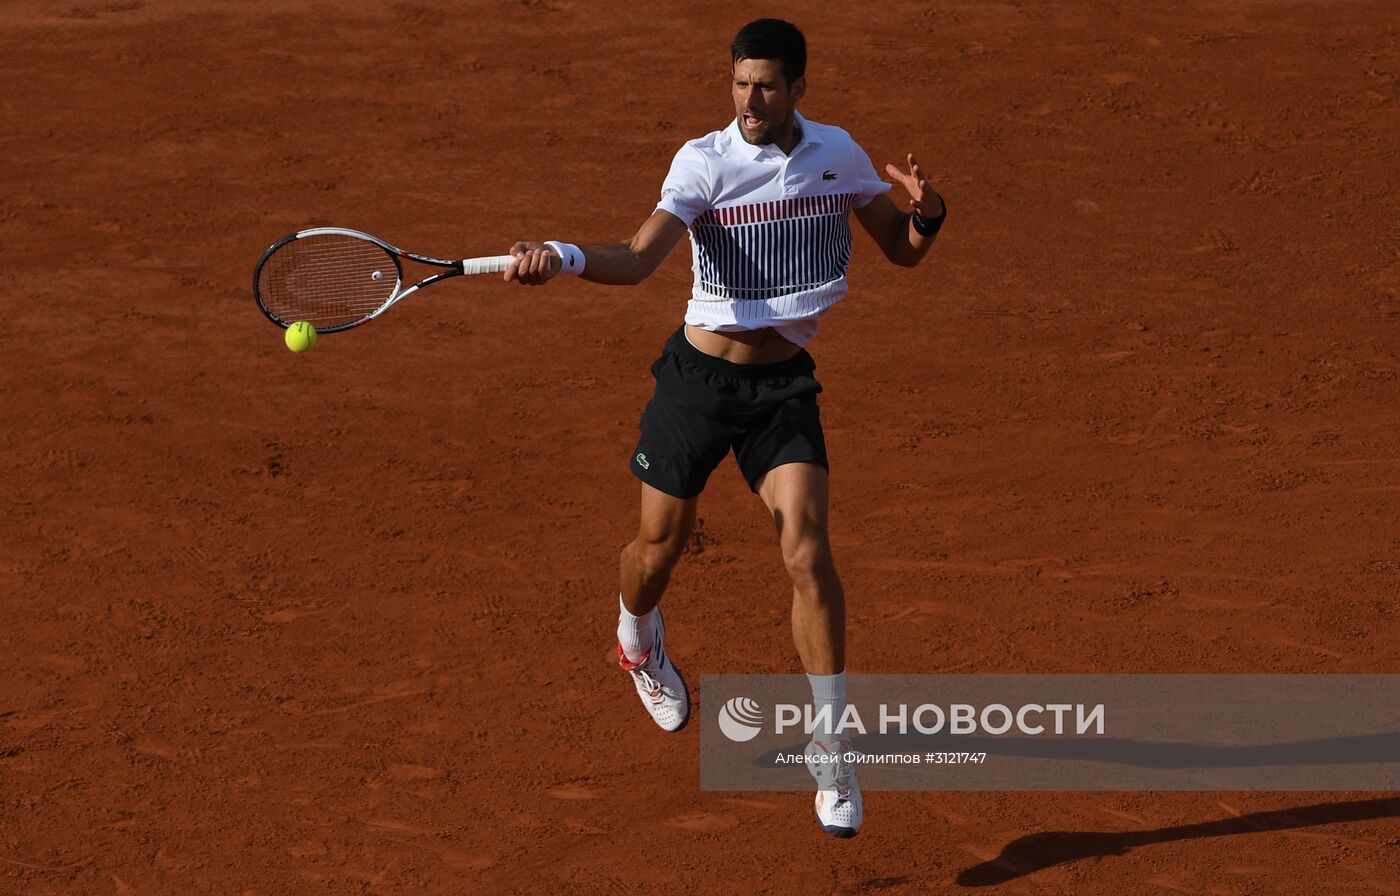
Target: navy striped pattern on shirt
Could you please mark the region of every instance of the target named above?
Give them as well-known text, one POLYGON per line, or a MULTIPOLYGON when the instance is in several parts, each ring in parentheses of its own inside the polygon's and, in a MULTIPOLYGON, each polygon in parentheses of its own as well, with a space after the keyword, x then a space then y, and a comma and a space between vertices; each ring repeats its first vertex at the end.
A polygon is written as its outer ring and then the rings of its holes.
POLYGON ((737 205, 705 211, 692 223, 691 232, 696 251, 697 287, 711 298, 744 301, 765 301, 804 292, 820 291, 813 299, 824 300, 830 291, 821 288, 844 279, 850 258, 852 238, 848 217, 856 194, 842 193, 737 205))

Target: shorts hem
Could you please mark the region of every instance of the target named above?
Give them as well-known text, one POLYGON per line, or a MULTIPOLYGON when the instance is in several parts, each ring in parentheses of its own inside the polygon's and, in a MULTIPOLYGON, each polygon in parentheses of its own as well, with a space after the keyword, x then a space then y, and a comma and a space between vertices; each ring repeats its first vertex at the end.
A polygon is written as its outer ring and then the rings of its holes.
POLYGON ((668 485, 654 481, 645 475, 634 464, 629 464, 629 470, 638 481, 662 493, 679 500, 691 500, 700 496, 704 489, 704 483, 692 494, 683 494, 683 489, 676 489, 668 485))
POLYGON ((813 457, 803 459, 781 460, 761 472, 750 480, 746 474, 744 477, 752 493, 758 494, 757 482, 773 470, 783 466, 795 464, 808 464, 820 466, 830 475, 830 468, 828 460, 823 457, 813 457))

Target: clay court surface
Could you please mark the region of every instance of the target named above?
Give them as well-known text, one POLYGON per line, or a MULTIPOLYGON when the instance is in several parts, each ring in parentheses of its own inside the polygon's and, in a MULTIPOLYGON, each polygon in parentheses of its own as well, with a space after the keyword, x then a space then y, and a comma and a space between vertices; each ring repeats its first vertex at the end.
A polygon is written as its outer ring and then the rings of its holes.
MULTIPOLYGON (((811 793, 700 793, 697 725, 667 737, 646 720, 614 658, 616 556, 635 526, 638 487, 626 469, 655 354, 680 319, 690 279, 685 246, 641 289, 559 282, 535 291, 480 278, 435 286, 374 323, 293 357, 250 299, 251 265, 278 235, 315 223, 360 227, 430 255, 498 254, 520 237, 596 242, 628 237, 649 213, 676 147, 729 121, 726 42, 750 17, 786 13, 810 39, 808 117, 848 128, 878 165, 917 153, 950 203, 949 223, 923 268, 893 269, 858 235, 850 294, 813 342, 833 463, 833 542, 850 597, 850 670, 861 673, 1400 672, 1400 423, 1397 33, 1393 3, 816 4, 788 9, 690 5, 119 2, 10 2, 0 8, 0 244, 4 244, 0 601, 0 891, 6 894, 563 893, 1400 893, 1400 799, 1366 793, 867 794, 867 825, 856 841, 829 841, 811 820, 811 793)), ((705 672, 800 672, 788 629, 788 587, 769 521, 728 460, 701 501, 702 526, 666 600, 669 651, 694 685, 705 672)))

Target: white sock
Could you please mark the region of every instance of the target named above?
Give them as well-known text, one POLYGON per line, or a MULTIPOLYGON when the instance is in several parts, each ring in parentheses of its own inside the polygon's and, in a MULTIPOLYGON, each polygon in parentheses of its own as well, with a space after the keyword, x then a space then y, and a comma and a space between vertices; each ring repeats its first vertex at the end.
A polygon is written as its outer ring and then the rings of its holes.
POLYGON ((819 722, 813 733, 813 738, 829 745, 833 744, 843 737, 835 733, 846 707, 846 674, 844 670, 834 675, 807 675, 813 694, 813 708, 819 722), (829 710, 829 716, 825 722, 820 721, 823 709, 829 710))
POLYGON ((654 609, 643 616, 635 616, 629 612, 619 595, 620 614, 617 635, 624 655, 629 662, 636 663, 651 650, 654 644, 654 609))

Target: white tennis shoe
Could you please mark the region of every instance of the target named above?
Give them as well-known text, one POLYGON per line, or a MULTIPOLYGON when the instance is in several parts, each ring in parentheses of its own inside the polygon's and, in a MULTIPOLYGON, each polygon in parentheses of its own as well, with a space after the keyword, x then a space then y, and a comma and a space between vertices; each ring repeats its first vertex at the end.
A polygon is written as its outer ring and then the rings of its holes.
POLYGON ((658 726, 669 732, 675 732, 684 727, 689 718, 689 703, 687 689, 679 672, 664 652, 664 626, 659 609, 656 609, 655 639, 651 650, 636 663, 628 662, 620 643, 618 648, 619 665, 632 676, 636 690, 644 706, 658 726))
POLYGON ((863 819, 863 803, 855 772, 855 765, 847 759, 853 752, 844 740, 830 745, 814 739, 805 750, 807 767, 818 786, 814 807, 818 822, 825 833, 842 838, 854 837, 859 832, 863 819))

